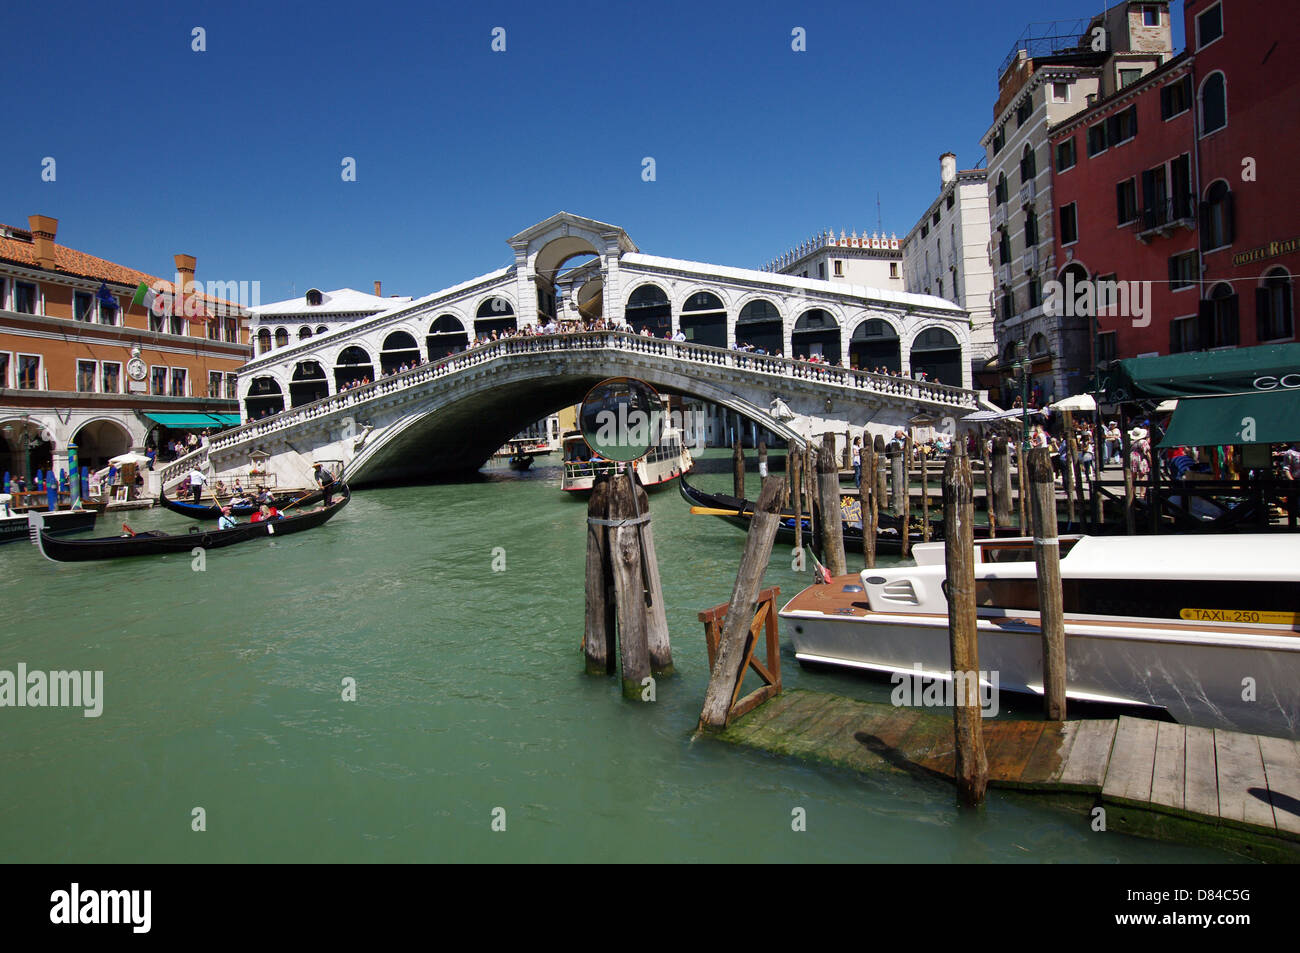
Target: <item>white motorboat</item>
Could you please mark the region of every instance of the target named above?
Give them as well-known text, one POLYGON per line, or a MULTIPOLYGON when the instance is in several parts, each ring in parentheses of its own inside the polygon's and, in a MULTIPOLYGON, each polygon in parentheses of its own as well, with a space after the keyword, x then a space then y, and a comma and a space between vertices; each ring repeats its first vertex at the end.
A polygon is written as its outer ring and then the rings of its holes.
MULTIPOLYGON (((1178 722, 1300 739, 1300 536, 1282 534, 1060 538, 1065 634, 1068 698, 1163 708, 1178 722)), ((866 570, 804 589, 780 610, 782 624, 799 660, 930 679, 951 680, 943 542, 915 545, 916 566, 866 570)), ((1043 694, 1043 676, 1036 575, 1030 538, 976 541, 977 634, 980 670, 997 674, 998 689, 1043 694)))
MULTIPOLYGON (((643 457, 632 464, 639 481, 645 487, 657 486, 690 471, 694 465, 693 458, 683 439, 681 431, 677 428, 667 427, 656 445, 643 457)), ((580 432, 575 431, 565 435, 563 443, 564 455, 562 489, 571 492, 584 492, 590 490, 598 473, 622 473, 627 464, 600 458, 593 455, 580 432)))

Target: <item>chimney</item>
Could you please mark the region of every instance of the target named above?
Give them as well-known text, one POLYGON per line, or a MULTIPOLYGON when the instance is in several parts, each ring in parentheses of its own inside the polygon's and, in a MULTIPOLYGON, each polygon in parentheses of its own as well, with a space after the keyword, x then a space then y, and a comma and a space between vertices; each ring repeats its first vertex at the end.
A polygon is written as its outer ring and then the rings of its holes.
POLYGON ((39 215, 28 216, 29 228, 32 234, 35 253, 38 265, 45 269, 53 269, 55 265, 54 243, 57 232, 58 220, 49 216, 39 215))
POLYGON ((945 185, 953 181, 956 175, 956 155, 950 152, 946 152, 940 156, 941 166, 941 185, 945 185))
POLYGON ((381 281, 375 279, 374 284, 374 295, 378 297, 381 296, 381 281))
POLYGON ((177 309, 176 313, 181 314, 185 313, 184 308, 186 290, 194 280, 196 261, 193 255, 175 254, 174 259, 175 269, 178 276, 179 287, 174 289, 174 301, 177 309))

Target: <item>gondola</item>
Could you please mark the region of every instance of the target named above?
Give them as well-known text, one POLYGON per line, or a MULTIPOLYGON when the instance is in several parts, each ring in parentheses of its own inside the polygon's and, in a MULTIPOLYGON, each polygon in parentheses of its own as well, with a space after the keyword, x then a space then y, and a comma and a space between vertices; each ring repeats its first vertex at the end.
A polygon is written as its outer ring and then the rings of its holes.
POLYGON ((509 458, 509 467, 513 470, 521 472, 529 470, 534 462, 535 458, 532 454, 526 453, 516 453, 509 458))
MULTIPOLYGON (((683 477, 679 482, 681 496, 694 506, 723 511, 714 514, 740 528, 748 530, 755 503, 724 494, 709 494, 694 487, 683 477)), ((883 554, 901 554, 900 519, 892 514, 881 512, 879 516, 879 524, 876 540, 876 552, 883 554)), ((795 537, 795 518, 792 509, 781 512, 776 538, 778 542, 793 545, 795 537)), ((854 515, 853 519, 842 520, 842 531, 846 548, 861 547, 863 538, 860 520, 854 515)), ((910 542, 924 541, 921 519, 914 515, 910 520, 911 529, 910 542)), ((805 542, 811 543, 813 531, 808 514, 803 514, 801 522, 805 542)), ((941 540, 943 535, 942 520, 931 520, 930 540, 941 540)), ((842 497, 842 507, 855 514, 858 502, 854 498, 842 497)))
POLYGON ((173 534, 153 531, 127 536, 72 540, 56 539, 43 526, 42 513, 29 514, 31 537, 46 558, 58 562, 73 562, 175 553, 188 554, 195 548, 216 549, 262 538, 276 538, 314 528, 324 524, 346 506, 350 499, 350 489, 344 484, 337 484, 333 491, 339 498, 324 509, 264 522, 246 523, 224 530, 204 530, 194 526, 189 533, 173 534))
MULTIPOLYGON (((164 508, 190 518, 202 520, 206 519, 217 520, 221 515, 220 506, 189 503, 168 498, 164 489, 160 494, 158 502, 164 508)), ((323 499, 323 492, 319 489, 302 496, 291 494, 282 494, 274 497, 270 505, 279 510, 294 504, 300 506, 313 504, 323 499)), ((260 504, 250 505, 231 505, 232 515, 239 516, 249 516, 259 511, 260 504)))

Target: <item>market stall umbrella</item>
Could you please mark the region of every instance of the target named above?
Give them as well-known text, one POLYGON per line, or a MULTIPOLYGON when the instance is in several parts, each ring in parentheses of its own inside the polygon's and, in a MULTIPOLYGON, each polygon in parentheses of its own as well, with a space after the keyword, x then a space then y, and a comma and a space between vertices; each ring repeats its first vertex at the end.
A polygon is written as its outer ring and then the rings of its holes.
POLYGON ((1083 412, 1090 413, 1096 411, 1096 402, 1092 395, 1084 393, 1072 396, 1053 403, 1049 405, 1051 409, 1062 412, 1083 412))
POLYGON ((120 467, 129 464, 143 465, 149 463, 149 458, 141 454, 133 452, 129 452, 110 458, 109 464, 120 467))

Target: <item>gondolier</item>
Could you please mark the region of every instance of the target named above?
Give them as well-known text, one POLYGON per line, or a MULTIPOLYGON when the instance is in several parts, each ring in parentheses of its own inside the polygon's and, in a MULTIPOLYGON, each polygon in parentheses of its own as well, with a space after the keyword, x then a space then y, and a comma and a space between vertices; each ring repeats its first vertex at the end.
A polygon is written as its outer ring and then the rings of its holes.
POLYGON ((315 481, 321 488, 323 497, 323 501, 326 506, 330 505, 332 497, 332 488, 335 482, 334 476, 328 471, 324 469, 321 463, 317 462, 313 464, 315 481))
POLYGON ((193 501, 196 505, 201 498, 205 482, 205 477, 201 470, 196 467, 191 469, 188 476, 193 501))

